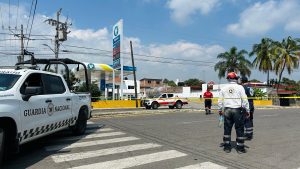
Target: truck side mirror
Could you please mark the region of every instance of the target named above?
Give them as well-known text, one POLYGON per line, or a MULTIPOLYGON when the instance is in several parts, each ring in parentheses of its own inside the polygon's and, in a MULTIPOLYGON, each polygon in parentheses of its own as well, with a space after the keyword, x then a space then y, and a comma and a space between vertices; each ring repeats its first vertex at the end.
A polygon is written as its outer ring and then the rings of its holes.
POLYGON ((31 97, 35 95, 37 95, 41 93, 41 87, 39 86, 36 86, 32 87, 26 87, 25 89, 25 93, 26 94, 22 95, 22 99, 25 101, 28 101, 30 98, 31 97))

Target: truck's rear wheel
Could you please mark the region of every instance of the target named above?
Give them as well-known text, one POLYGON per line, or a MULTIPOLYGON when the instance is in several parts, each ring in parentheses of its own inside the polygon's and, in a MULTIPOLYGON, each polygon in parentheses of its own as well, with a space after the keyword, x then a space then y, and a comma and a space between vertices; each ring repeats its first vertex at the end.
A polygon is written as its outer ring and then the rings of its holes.
POLYGON ((158 109, 158 103, 157 102, 153 102, 152 105, 152 109, 158 109))
POLYGON ((85 133, 86 128, 87 124, 86 109, 81 109, 79 113, 78 118, 74 127, 73 125, 72 128, 71 128, 74 135, 81 135, 85 133))
POLYGON ((176 107, 177 109, 181 109, 182 107, 182 102, 181 101, 177 101, 176 103, 176 107))
POLYGON ((0 129, 0 165, 1 167, 4 157, 5 153, 3 152, 5 152, 4 147, 5 149, 5 129, 4 131, 1 127, 0 129))

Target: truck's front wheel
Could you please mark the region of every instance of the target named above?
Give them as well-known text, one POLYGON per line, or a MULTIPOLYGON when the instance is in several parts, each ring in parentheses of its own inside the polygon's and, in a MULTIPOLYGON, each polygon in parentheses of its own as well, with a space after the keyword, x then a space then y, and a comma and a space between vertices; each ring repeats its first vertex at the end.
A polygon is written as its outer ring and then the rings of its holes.
POLYGON ((157 102, 153 102, 152 105, 152 109, 158 109, 159 106, 157 102))
POLYGON ((1 128, 0 129, 0 167, 3 161, 4 157, 5 153, 4 155, 5 149, 4 151, 5 145, 5 130, 1 128))
POLYGON ((72 128, 71 128, 74 135, 80 135, 84 134, 86 129, 87 123, 86 109, 81 109, 79 113, 78 118, 74 127, 73 125, 72 128))

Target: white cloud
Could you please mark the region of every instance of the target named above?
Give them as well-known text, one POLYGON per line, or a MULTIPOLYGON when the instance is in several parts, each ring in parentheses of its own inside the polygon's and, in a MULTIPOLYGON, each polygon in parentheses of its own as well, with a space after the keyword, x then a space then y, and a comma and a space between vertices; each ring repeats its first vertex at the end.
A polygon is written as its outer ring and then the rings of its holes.
POLYGON ((281 26, 285 28, 285 30, 290 31, 299 31, 299 27, 297 27, 300 23, 300 21, 298 17, 300 14, 299 10, 300 6, 299 1, 295 0, 286 0, 276 1, 270 0, 264 3, 258 2, 251 6, 245 10, 240 14, 240 18, 238 23, 234 23, 227 26, 227 31, 238 36, 245 36, 260 35, 265 33, 271 30, 277 26, 281 26))
POLYGON ((102 28, 104 29, 100 29, 96 31, 90 30, 92 29, 80 30, 82 29, 72 31, 69 35, 69 37, 74 38, 80 39, 83 40, 96 40, 107 39, 108 37, 108 32, 107 28, 102 28))
POLYGON ((219 4, 219 0, 169 0, 167 3, 167 7, 171 9, 172 10, 171 14, 171 18, 176 22, 180 24, 185 24, 191 21, 191 19, 190 17, 195 14, 200 13, 204 15, 208 14, 209 12, 219 4))
MULTIPOLYGON (((171 80, 179 79, 184 80, 191 78, 203 78, 203 70, 205 70, 207 75, 205 77, 209 80, 217 79, 216 73, 213 70, 214 62, 217 62, 216 58, 217 54, 225 51, 224 47, 217 45, 202 45, 185 41, 179 41, 169 44, 164 44, 154 43, 147 45, 143 44, 142 40, 137 37, 128 37, 124 36, 124 47, 123 51, 130 52, 129 41, 132 41, 134 50, 135 64, 138 69, 137 74, 138 78, 148 77, 149 78, 167 78, 171 80), (189 62, 182 60, 190 60, 189 62), (196 62, 198 61, 205 61, 203 62, 196 62)), ((112 64, 112 28, 100 28, 95 30, 91 29, 77 29, 75 24, 70 28, 71 32, 68 36, 68 40, 62 43, 60 47, 61 50, 73 51, 69 53, 61 51, 59 55, 61 58, 66 57, 85 62, 101 63, 112 64), (70 45, 97 49, 99 50, 94 50, 75 47, 71 47, 70 45)), ((49 39, 47 40, 43 40, 29 41, 28 46, 29 46, 28 50, 35 53, 36 57, 41 58, 54 58, 54 53, 47 47, 41 44, 47 44, 53 48, 54 48, 54 43, 55 27, 51 26, 44 22, 47 18, 55 18, 54 12, 52 17, 39 14, 36 14, 31 35, 51 35, 49 36, 33 36, 30 38, 49 39)), ((9 53, 13 53, 16 55, 7 55, 0 52, 1 61, 0 66, 7 65, 15 65, 17 56, 20 50, 20 43, 19 39, 14 41, 0 41, 1 50, 9 50, 9 53)), ((19 14, 18 25, 23 24, 26 30, 27 20, 25 16, 30 12, 24 8, 19 8, 19 14)), ((130 54, 124 54, 123 55, 125 65, 131 66, 130 54)), ((3 23, 6 27, 9 23, 9 20, 7 16, 3 16, 3 23)), ((5 11, 9 8, 5 4, 1 4, 1 10, 5 11)), ((16 13, 12 13, 12 20, 16 21, 16 13)), ((4 39, 6 35, 0 34, 0 39, 4 39)), ((5 38, 13 38, 18 39, 18 38, 11 35, 5 38)), ((11 10, 17 7, 11 6, 11 10)), ((8 31, 0 31, 2 32, 11 33, 8 31)), ((62 21, 64 17, 62 12, 62 21)), ((7 12, 2 12, 3 14, 7 12)), ((10 25, 15 25, 15 23, 10 25)))

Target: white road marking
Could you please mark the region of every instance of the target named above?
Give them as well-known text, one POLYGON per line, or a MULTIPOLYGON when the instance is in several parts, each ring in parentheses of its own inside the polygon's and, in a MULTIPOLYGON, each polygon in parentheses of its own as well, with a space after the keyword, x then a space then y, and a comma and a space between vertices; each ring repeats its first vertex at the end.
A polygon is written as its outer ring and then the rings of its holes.
POLYGON ((179 168, 176 169, 227 169, 227 167, 221 166, 217 164, 210 162, 202 162, 204 163, 194 164, 196 165, 191 165, 179 168))
POLYGON ((117 147, 104 149, 93 151, 84 152, 69 154, 58 155, 52 156, 52 158, 54 161, 54 162, 58 163, 76 160, 102 156, 114 154, 128 152, 137 150, 141 150, 159 147, 162 145, 150 143, 146 143, 144 144, 138 144, 126 146, 117 147))
POLYGON ((279 115, 280 114, 274 114, 270 115, 262 115, 262 117, 275 117, 279 115))
POLYGON ((87 124, 95 124, 95 122, 91 121, 87 121, 87 124))
POLYGON ((212 121, 216 121, 216 119, 209 119, 205 120, 193 121, 182 122, 179 124, 190 124, 195 123, 205 122, 209 121, 207 122, 212 121))
POLYGON ((46 151, 61 151, 67 149, 75 148, 80 147, 84 147, 98 145, 113 143, 124 142, 129 141, 138 140, 141 138, 131 137, 121 137, 123 138, 119 138, 109 139, 99 140, 83 142, 69 144, 65 144, 49 146, 45 147, 46 151))
POLYGON ((112 136, 124 135, 126 133, 120 132, 111 132, 107 133, 98 133, 86 135, 72 137, 68 137, 56 140, 59 141, 65 141, 76 140, 83 139, 98 138, 112 136))
POLYGON ((166 151, 155 153, 137 156, 115 160, 98 163, 97 163, 86 165, 75 167, 71 168, 74 169, 86 169, 99 168, 115 169, 121 169, 126 168, 133 167, 150 163, 176 158, 180 157, 187 156, 187 154, 182 153, 175 150, 168 150, 170 151, 166 151))
POLYGON ((88 127, 85 133, 90 133, 103 132, 112 131, 115 129, 107 128, 101 128, 99 129, 100 128, 97 129, 92 128, 94 129, 88 129, 88 127))

